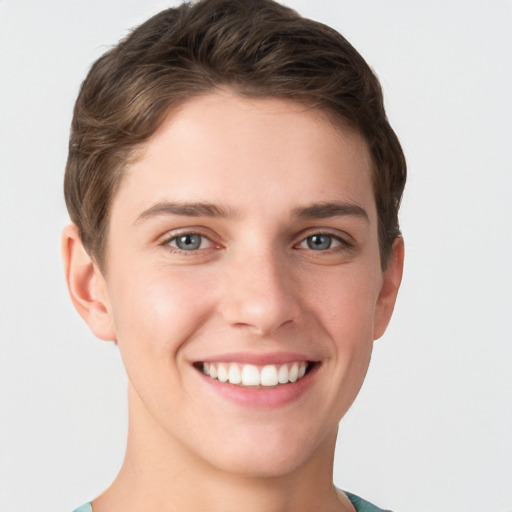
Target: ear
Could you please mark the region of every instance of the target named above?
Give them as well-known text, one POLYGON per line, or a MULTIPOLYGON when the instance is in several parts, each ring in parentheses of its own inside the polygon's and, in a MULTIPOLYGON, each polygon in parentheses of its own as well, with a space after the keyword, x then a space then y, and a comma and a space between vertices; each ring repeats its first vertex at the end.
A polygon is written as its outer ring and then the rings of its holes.
POLYGON ((75 308, 98 338, 115 342, 116 338, 105 281, 102 274, 85 249, 83 245, 75 225, 69 225, 63 230, 62 239, 62 256, 65 269, 65 276, 70 296, 75 308))
POLYGON ((388 325, 392 315, 397 295, 402 278, 404 259, 404 243, 402 237, 397 237, 394 241, 391 250, 387 266, 382 275, 382 284, 376 306, 374 322, 374 339, 380 338, 384 333, 388 325))

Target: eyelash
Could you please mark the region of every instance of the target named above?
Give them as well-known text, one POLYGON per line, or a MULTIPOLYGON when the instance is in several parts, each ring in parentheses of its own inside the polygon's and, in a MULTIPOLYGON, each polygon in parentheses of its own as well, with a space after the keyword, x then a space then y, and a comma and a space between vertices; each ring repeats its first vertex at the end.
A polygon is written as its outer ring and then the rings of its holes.
POLYGON ((173 252, 184 254, 190 253, 193 254, 209 248, 216 245, 209 236, 199 231, 185 231, 177 234, 174 234, 170 237, 165 239, 162 243, 163 246, 165 246, 173 252), (172 246, 171 244, 184 237, 200 237, 200 244, 201 246, 205 240, 211 245, 202 248, 200 247, 193 249, 189 250, 183 249, 177 246, 172 246))
MULTIPOLYGON (((199 231, 192 230, 179 233, 165 239, 161 245, 169 249, 174 253, 187 254, 193 255, 213 247, 220 248, 221 246, 212 241, 209 236, 199 231), (183 249, 177 246, 170 245, 174 242, 177 243, 177 240, 184 237, 196 237, 200 237, 200 246, 189 250, 183 249), (209 243, 208 247, 201 247, 205 240, 209 243)), ((354 244, 339 236, 329 232, 319 231, 312 231, 301 238, 299 242, 292 247, 295 249, 304 249, 316 252, 328 253, 337 252, 353 248, 354 244), (314 237, 328 237, 329 241, 329 246, 324 249, 315 249, 310 246, 308 241, 314 237), (304 244, 307 244, 307 247, 300 247, 304 244)))
POLYGON ((330 232, 320 231, 313 231, 305 235, 301 240, 295 247, 299 248, 303 244, 307 244, 309 239, 311 239, 314 237, 328 237, 330 240, 330 245, 324 250, 314 249, 311 247, 303 248, 316 252, 322 252, 326 253, 337 252, 345 250, 352 248, 355 245, 344 238, 343 238, 330 232), (333 243, 338 244, 333 247, 332 246, 333 243))

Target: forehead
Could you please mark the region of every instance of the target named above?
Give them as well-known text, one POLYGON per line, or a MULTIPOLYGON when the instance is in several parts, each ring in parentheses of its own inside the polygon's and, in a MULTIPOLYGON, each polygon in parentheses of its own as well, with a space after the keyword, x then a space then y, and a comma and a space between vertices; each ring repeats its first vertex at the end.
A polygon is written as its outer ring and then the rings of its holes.
POLYGON ((128 167, 113 205, 113 215, 117 212, 129 215, 128 209, 140 210, 148 207, 148 203, 169 200, 222 202, 239 211, 254 209, 262 212, 271 207, 289 208, 290 203, 348 200, 357 203, 366 203, 365 207, 373 214, 374 206, 371 178, 371 159, 366 142, 354 129, 335 124, 323 113, 291 101, 279 99, 247 99, 225 91, 192 99, 170 112, 158 130, 140 150, 134 163, 128 167))

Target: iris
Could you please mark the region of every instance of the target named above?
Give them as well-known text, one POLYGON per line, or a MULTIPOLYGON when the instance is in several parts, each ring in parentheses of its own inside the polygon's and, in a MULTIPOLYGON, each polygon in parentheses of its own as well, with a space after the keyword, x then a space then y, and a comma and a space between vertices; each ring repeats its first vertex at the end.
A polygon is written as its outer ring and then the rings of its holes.
POLYGON ((310 249, 315 250, 326 250, 330 248, 332 243, 332 237, 328 235, 320 234, 315 234, 307 238, 307 244, 310 249))

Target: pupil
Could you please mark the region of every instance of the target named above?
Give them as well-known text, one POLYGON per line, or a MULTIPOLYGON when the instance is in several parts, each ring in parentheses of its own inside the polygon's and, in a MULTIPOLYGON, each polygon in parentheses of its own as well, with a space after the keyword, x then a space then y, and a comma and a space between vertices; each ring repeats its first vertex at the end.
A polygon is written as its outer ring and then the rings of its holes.
POLYGON ((327 235, 315 235, 308 237, 308 245, 310 249, 317 250, 325 250, 330 248, 331 244, 331 237, 327 235))
POLYGON ((187 235, 180 236, 177 240, 177 244, 180 249, 187 250, 192 250, 197 249, 200 245, 200 236, 193 234, 185 234, 187 235))

